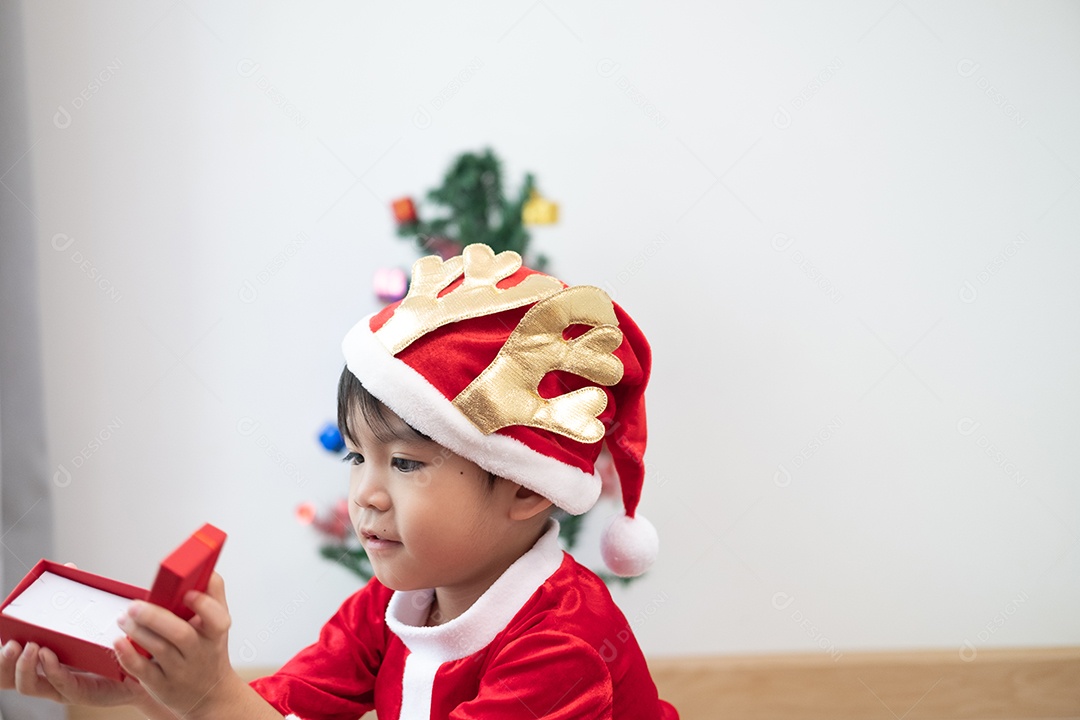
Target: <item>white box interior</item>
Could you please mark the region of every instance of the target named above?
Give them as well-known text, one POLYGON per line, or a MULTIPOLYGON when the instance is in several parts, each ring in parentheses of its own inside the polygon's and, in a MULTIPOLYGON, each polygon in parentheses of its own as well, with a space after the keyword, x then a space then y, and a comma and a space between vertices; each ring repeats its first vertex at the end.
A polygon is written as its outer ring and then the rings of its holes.
POLYGON ((112 648, 114 640, 124 636, 124 632, 117 626, 117 620, 132 603, 132 599, 113 594, 49 572, 44 572, 3 610, 4 615, 106 647, 112 648))

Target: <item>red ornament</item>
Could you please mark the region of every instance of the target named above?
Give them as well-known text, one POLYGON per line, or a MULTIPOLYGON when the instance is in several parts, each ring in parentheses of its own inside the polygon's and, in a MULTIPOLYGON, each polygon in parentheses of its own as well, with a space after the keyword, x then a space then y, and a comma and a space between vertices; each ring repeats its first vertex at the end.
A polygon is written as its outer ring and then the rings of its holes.
POLYGON ((314 504, 309 502, 303 502, 296 509, 296 518, 301 524, 308 525, 312 524, 315 520, 317 516, 317 510, 314 504))
POLYGON ((302 503, 296 508, 296 517, 301 524, 313 526, 319 533, 329 540, 338 543, 343 543, 352 531, 352 525, 349 517, 348 502, 343 499, 338 501, 329 512, 320 514, 313 503, 308 502, 302 503))
POLYGON ((418 222, 418 217, 413 200, 409 197, 403 197, 392 202, 392 208, 397 222, 402 225, 409 224, 413 224, 418 222))

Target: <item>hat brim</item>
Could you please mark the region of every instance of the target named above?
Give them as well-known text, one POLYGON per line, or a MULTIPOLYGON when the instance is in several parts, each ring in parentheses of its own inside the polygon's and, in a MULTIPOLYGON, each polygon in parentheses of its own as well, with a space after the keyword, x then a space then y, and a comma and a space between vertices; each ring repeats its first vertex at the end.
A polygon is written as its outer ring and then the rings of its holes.
POLYGON ((343 339, 342 348, 349 371, 356 376, 367 390, 409 425, 451 451, 473 462, 488 471, 517 483, 540 494, 568 513, 579 515, 591 509, 600 495, 601 481, 597 474, 590 474, 535 450, 519 440, 497 432, 484 434, 447 398, 419 372, 389 353, 370 330, 370 315, 355 325, 343 339))

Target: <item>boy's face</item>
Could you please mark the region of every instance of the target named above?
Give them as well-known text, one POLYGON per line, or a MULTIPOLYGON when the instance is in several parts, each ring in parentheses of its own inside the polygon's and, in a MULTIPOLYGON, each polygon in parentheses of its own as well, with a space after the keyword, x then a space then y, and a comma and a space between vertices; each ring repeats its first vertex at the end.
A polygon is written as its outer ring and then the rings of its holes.
POLYGON ((349 510, 353 526, 371 561, 377 579, 394 590, 443 589, 479 596, 505 567, 505 540, 510 529, 509 504, 517 485, 500 479, 490 488, 487 471, 433 442, 415 435, 399 417, 384 410, 393 438, 378 439, 359 412, 354 415, 350 426, 357 445, 349 441, 350 479, 349 510))

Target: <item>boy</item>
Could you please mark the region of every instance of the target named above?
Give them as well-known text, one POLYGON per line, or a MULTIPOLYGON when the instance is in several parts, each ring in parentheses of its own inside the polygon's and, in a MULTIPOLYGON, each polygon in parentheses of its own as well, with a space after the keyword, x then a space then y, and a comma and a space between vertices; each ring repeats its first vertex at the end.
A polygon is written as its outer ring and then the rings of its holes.
POLYGON ((446 262, 432 256, 417 261, 407 297, 355 325, 342 343, 347 363, 339 385, 339 424, 349 443, 351 519, 377 577, 345 602, 317 639, 275 674, 246 686, 228 663, 228 612, 221 578, 215 576, 206 594, 190 593, 187 602, 196 614, 190 623, 148 603, 134 602, 119 624, 129 637, 116 642, 117 658, 132 678, 121 684, 68 670, 46 649, 8 642, 0 655, 0 685, 63 702, 136 705, 151 718, 298 718, 302 720, 352 720, 374 708, 381 720, 400 718, 610 718, 614 720, 678 718, 673 708, 659 699, 640 650, 601 580, 559 549, 553 506, 579 515, 594 505, 601 487, 592 467, 605 440, 620 474, 624 511, 605 531, 601 549, 606 564, 619 575, 640 575, 654 559, 659 541, 650 523, 635 515, 644 473, 645 416, 643 394, 650 370, 650 351, 636 324, 597 287, 572 287, 521 266, 520 256, 474 244, 446 262), (134 651, 131 640, 151 652, 152 660, 134 651))

